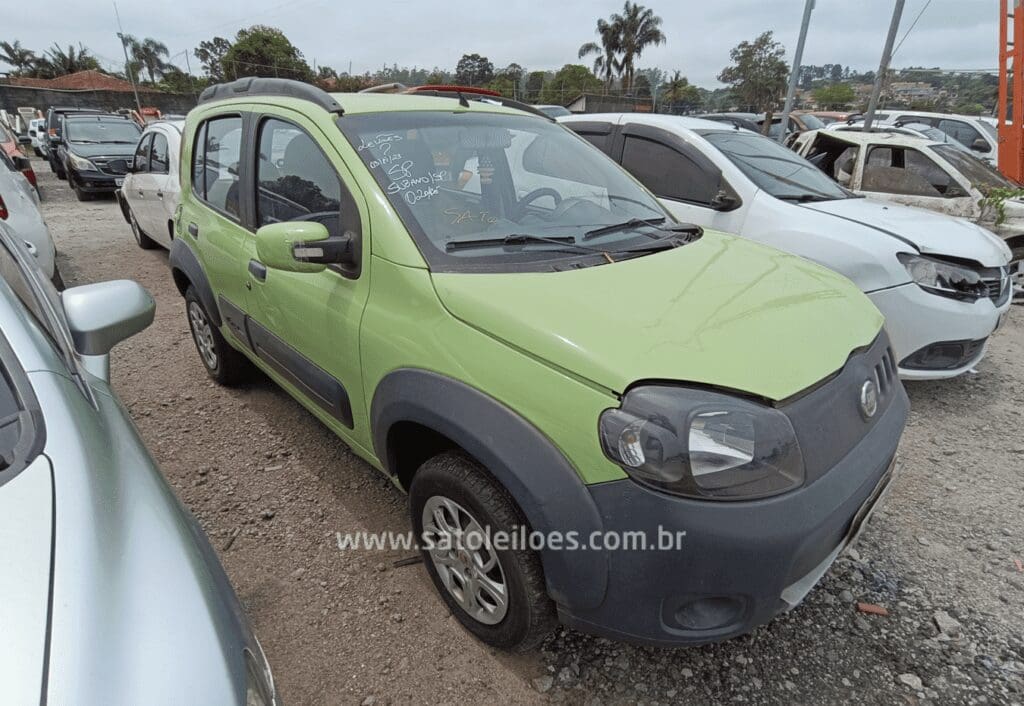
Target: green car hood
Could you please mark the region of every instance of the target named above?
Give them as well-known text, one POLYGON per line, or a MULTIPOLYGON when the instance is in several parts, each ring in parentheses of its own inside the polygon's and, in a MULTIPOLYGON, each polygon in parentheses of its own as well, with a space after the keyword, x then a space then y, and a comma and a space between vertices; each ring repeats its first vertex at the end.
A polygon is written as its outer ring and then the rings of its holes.
POLYGON ((577 377, 619 393, 640 380, 688 381, 741 391, 773 400, 781 400, 809 387, 841 368, 852 351, 872 342, 881 328, 884 318, 858 288, 843 277, 808 261, 738 238, 708 231, 699 241, 675 249, 614 264, 561 272, 484 274, 436 273, 432 275, 437 294, 450 313, 464 322, 577 377))

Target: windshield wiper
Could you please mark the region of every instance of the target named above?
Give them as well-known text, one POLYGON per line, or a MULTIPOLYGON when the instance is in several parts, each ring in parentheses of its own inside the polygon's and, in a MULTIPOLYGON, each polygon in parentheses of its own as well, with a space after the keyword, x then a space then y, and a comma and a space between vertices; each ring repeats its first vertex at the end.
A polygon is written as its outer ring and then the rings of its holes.
POLYGON ((511 234, 501 237, 466 240, 448 240, 445 245, 445 252, 451 252, 464 249, 483 248, 499 246, 503 247, 533 243, 551 244, 561 246, 567 246, 581 252, 591 252, 600 254, 606 251, 577 244, 575 239, 571 236, 557 237, 548 237, 529 234, 511 234))
POLYGON ((70 139, 69 141, 76 144, 97 144, 100 142, 96 140, 86 139, 70 139))
POLYGON ((797 203, 820 202, 843 199, 844 196, 831 197, 815 194, 785 194, 776 196, 779 200, 796 202, 797 203))
POLYGON ((648 226, 655 226, 665 222, 665 217, 658 217, 646 219, 633 218, 627 221, 615 224, 611 224, 590 230, 585 233, 582 239, 583 241, 606 234, 648 226))

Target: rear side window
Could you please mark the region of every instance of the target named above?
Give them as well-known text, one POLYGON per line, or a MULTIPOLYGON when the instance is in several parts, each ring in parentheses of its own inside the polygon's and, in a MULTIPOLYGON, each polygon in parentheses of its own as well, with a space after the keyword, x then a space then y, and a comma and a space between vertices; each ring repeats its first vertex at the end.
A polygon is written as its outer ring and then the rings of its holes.
POLYGON ((718 188, 718 184, 711 183, 706 174, 689 158, 664 144, 640 137, 626 136, 621 165, 657 196, 675 200, 701 204, 710 204, 718 188))
POLYGON ((945 170, 926 155, 917 150, 897 147, 872 147, 869 151, 862 179, 862 190, 907 195, 954 198, 965 196, 964 192, 945 170))
POLYGON ((150 171, 154 173, 165 174, 169 172, 169 148, 167 139, 162 133, 154 133, 151 152, 150 171))
POLYGON ((611 144, 611 134, 607 133, 579 132, 579 135, 606 154, 610 154, 611 144))
POLYGON ((276 119, 267 119, 261 124, 257 168, 258 191, 257 206, 257 226, 286 221, 312 221, 324 224, 332 235, 341 235, 341 185, 339 177, 331 163, 308 134, 295 125, 276 119))
POLYGON ((134 171, 137 173, 142 173, 150 171, 150 165, 149 161, 150 147, 152 140, 151 136, 147 135, 141 139, 136 149, 134 156, 134 171))
POLYGON ((205 121, 198 130, 192 157, 193 188, 198 196, 214 208, 235 220, 239 220, 239 170, 242 124, 242 118, 237 116, 215 118, 205 121))

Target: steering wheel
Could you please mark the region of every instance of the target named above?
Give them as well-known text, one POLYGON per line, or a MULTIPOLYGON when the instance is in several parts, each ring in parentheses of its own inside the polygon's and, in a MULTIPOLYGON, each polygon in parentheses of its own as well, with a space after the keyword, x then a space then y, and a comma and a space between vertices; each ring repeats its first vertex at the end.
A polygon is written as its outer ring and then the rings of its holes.
POLYGON ((531 191, 518 200, 516 205, 517 219, 524 215, 526 207, 534 201, 545 196, 549 196, 553 198, 556 208, 562 203, 563 199, 560 193, 554 189, 549 187, 541 187, 531 191))

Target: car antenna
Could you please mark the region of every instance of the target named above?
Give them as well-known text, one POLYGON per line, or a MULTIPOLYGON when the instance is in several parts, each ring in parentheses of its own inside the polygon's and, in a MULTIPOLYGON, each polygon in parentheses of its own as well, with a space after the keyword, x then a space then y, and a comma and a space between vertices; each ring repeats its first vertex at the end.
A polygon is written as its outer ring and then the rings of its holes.
POLYGON ((457 93, 459 101, 460 106, 465 108, 469 108, 470 106, 468 101, 460 90, 457 93))

